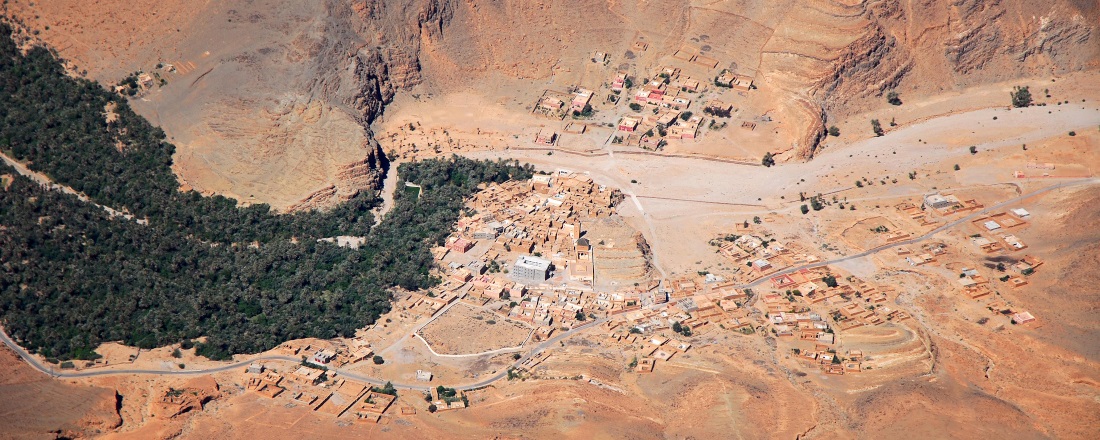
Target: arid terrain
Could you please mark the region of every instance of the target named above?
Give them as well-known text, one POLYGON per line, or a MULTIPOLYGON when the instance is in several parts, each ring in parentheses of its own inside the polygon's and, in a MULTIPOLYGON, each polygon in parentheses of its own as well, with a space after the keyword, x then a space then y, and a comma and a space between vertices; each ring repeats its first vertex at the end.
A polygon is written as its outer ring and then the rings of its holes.
POLYGON ((114 87, 135 74, 143 84, 128 102, 175 144, 172 168, 183 187, 289 212, 331 208, 362 191, 377 191, 392 209, 397 164, 455 154, 478 159, 517 159, 543 172, 526 181, 487 185, 467 204, 446 245, 433 248, 439 287, 421 291, 394 290, 394 309, 350 338, 293 340, 266 352, 213 362, 178 344, 148 350, 111 343, 99 346, 99 362, 64 364, 0 347, 0 437, 5 438, 855 438, 1098 438, 1100 431, 1100 4, 1078 0, 850 0, 579 2, 406 0, 78 2, 10 0, 0 8, 26 45, 45 44, 67 62, 68 73, 114 87), (547 259, 543 279, 520 278, 516 265, 522 256, 547 259), (1034 102, 1012 106, 1015 87, 1028 87, 1034 102))

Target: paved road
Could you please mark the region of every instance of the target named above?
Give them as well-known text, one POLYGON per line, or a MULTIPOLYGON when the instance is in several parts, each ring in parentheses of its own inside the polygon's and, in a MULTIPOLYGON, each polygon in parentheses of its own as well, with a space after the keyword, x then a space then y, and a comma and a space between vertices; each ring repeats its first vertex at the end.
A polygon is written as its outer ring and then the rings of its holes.
MULTIPOLYGON (((284 361, 297 363, 301 359, 285 356, 259 356, 243 361, 208 369, 186 370, 112 369, 89 371, 68 372, 55 370, 42 364, 17 344, 0 327, 0 340, 36 370, 57 378, 80 378, 115 375, 148 375, 171 376, 206 375, 244 367, 252 362, 263 361, 284 361)), ((1038 195, 1069 186, 1100 183, 1100 179, 1091 178, 1065 182, 1047 187, 1007 200, 948 223, 918 237, 873 248, 860 253, 822 262, 789 268, 753 282, 737 286, 737 288, 751 288, 766 282, 775 276, 793 273, 805 269, 838 263, 867 256, 895 247, 918 243, 946 230, 990 212, 1038 195)), ((562 333, 533 347, 528 353, 512 363, 510 367, 517 367, 522 363, 566 339, 607 322, 609 318, 601 318, 562 333)), ((505 378, 509 369, 505 368, 489 377, 473 383, 453 387, 460 390, 466 390, 483 387, 505 378)), ((387 381, 340 369, 333 369, 338 375, 374 385, 384 385, 387 381)), ((394 383, 395 388, 428 391, 431 387, 427 385, 394 383)))

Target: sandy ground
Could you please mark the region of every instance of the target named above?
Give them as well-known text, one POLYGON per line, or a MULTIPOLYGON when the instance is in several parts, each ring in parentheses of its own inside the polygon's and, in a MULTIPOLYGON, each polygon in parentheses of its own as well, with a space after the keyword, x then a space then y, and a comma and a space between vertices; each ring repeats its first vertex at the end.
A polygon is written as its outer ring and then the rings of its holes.
MULTIPOLYGON (((720 95, 738 109, 727 128, 667 147, 667 152, 754 159, 766 151, 790 151, 819 115, 803 106, 807 87, 832 71, 824 60, 842 56, 846 44, 864 40, 866 14, 853 5, 822 2, 794 9, 784 2, 700 4, 674 15, 654 2, 643 4, 456 5, 454 33, 440 40, 425 32, 422 68, 430 81, 398 95, 372 127, 382 148, 398 160, 459 151, 473 157, 514 157, 548 170, 568 168, 625 191, 619 214, 649 243, 653 267, 664 277, 727 269, 709 241, 760 215, 760 229, 829 259, 873 246, 879 238, 863 232, 878 218, 915 235, 931 229, 902 216, 890 206, 941 190, 990 205, 1071 177, 1093 176, 1100 163, 1100 84, 1096 71, 1007 82, 995 81, 996 65, 971 88, 958 78, 904 83, 900 108, 868 95, 827 111, 825 125, 838 125, 842 136, 827 139, 813 161, 766 168, 712 160, 642 155, 606 143, 625 106, 599 102, 585 135, 563 134, 556 151, 526 150, 540 127, 561 133, 569 122, 532 116, 528 109, 544 90, 579 85, 597 89, 621 63, 641 77, 672 61, 670 54, 685 45, 696 46, 738 71, 761 75, 757 91, 720 95), (857 209, 800 214, 800 193, 837 199, 857 209), (1041 106, 1009 110, 1007 91, 1028 84, 1041 106), (1054 178, 1014 179, 1030 162, 1055 163, 1054 178), (522 30, 505 44, 476 36, 506 27, 522 30), (584 62, 592 50, 605 50, 614 58, 606 67, 584 62), (595 29, 581 46, 567 28, 579 25, 595 29), (626 57, 624 50, 641 38, 651 49, 626 57), (872 138, 869 119, 880 119, 888 134, 872 138), (566 37, 546 38, 527 29, 565 30, 566 37), (742 120, 759 121, 753 132, 739 128, 742 120)), ((1018 326, 959 292, 957 271, 970 266, 996 277, 966 240, 978 230, 968 224, 935 237, 951 249, 935 264, 914 269, 889 252, 844 263, 838 269, 898 290, 889 306, 912 314, 907 321, 842 331, 837 349, 864 349, 873 368, 855 375, 829 376, 792 358, 793 343, 759 332, 749 336, 717 329, 692 337, 693 348, 643 375, 627 371, 632 359, 646 352, 644 344, 611 343, 597 331, 561 343, 546 361, 519 380, 499 382, 470 394, 471 409, 430 415, 421 395, 405 392, 397 405, 417 408, 415 416, 388 415, 381 424, 353 424, 245 392, 239 371, 215 375, 220 397, 179 417, 164 417, 156 401, 167 389, 188 386, 188 379, 123 376, 60 382, 35 373, 8 353, 0 355, 0 433, 10 437, 49 438, 51 431, 93 436, 109 431, 121 438, 334 438, 386 436, 397 438, 710 438, 736 435, 745 438, 894 438, 917 437, 1096 438, 1100 410, 1100 326, 1095 318, 1100 191, 1093 185, 1060 190, 1020 203, 1033 213, 1031 224, 1014 232, 1048 262, 1018 290, 995 280, 996 300, 1039 316, 1040 325, 1018 326)), ((19 2, 19 12, 44 30, 43 37, 95 78, 112 81, 134 70, 169 61, 181 68, 166 85, 133 104, 179 143, 176 170, 192 188, 285 207, 334 181, 369 152, 366 130, 344 106, 355 99, 346 95, 315 100, 316 94, 350 90, 334 77, 315 83, 316 72, 347 72, 347 65, 292 65, 315 55, 333 18, 322 6, 274 2, 235 6, 170 2, 154 10, 138 4, 80 10, 58 2, 19 2), (263 29, 225 24, 231 19, 284 23, 263 29)), ((367 360, 348 369, 411 384, 416 369, 432 370, 436 384, 469 383, 510 364, 510 354, 454 358, 436 357, 410 333, 422 318, 395 312, 361 335, 387 360, 381 366, 367 360)), ((137 352, 113 344, 103 349, 111 364, 172 371, 220 365, 168 347, 137 352)), ((971 35, 948 15, 913 24, 913 33, 936 32, 971 35)), ((920 73, 940 72, 943 49, 937 40, 932 64, 917 60, 920 73)), ((899 52, 877 64, 885 74, 900 67, 899 52)), ((995 28, 1003 35, 1034 35, 1038 30, 1026 28, 995 28)), ((848 72, 869 84, 890 79, 853 70, 848 72)), ((705 81, 713 70, 689 68, 684 72, 705 81)), ((485 327, 460 326, 454 331, 485 332, 485 327)))
MULTIPOLYGON (((468 153, 473 157, 507 157, 527 161, 548 169, 567 169, 586 172, 599 182, 623 188, 629 199, 620 206, 621 214, 644 234, 658 260, 674 272, 686 270, 703 255, 713 253, 704 247, 715 232, 711 227, 723 228, 760 214, 798 212, 800 194, 839 194, 864 206, 876 197, 918 196, 944 188, 1020 181, 1010 174, 1035 159, 1014 153, 1023 144, 1036 144, 1053 137, 1060 145, 1090 141, 1066 136, 1069 131, 1093 133, 1100 124, 1100 108, 1088 104, 1084 106, 1034 107, 1023 109, 984 109, 921 122, 885 135, 827 149, 812 162, 785 164, 771 168, 680 158, 660 158, 617 155, 583 158, 561 153, 554 155, 516 150, 468 153), (863 177, 875 180, 887 177, 898 180, 882 193, 879 187, 855 190, 854 181, 863 177), (972 156, 967 148, 975 145, 981 153, 972 156), (910 181, 906 175, 916 171, 920 178, 910 181), (952 169, 955 162, 966 167, 956 173, 952 169), (857 169, 850 165, 856 161, 865 164, 857 169), (684 224, 703 225, 684 229, 684 224)), ((1059 165, 1080 164, 1089 176, 1099 164, 1091 154, 1085 162, 1063 157, 1059 165)))
POLYGON ((422 329, 420 333, 436 353, 446 355, 475 354, 505 348, 517 347, 524 343, 533 330, 529 327, 506 319, 496 314, 463 304, 457 304, 422 329))

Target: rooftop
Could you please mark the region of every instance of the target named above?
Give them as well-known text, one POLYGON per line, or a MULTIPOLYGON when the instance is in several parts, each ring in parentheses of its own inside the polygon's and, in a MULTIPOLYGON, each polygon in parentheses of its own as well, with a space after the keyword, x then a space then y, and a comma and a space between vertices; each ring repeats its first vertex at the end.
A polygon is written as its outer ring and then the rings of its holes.
POLYGON ((525 267, 537 270, 548 270, 551 264, 551 261, 542 258, 531 256, 527 256, 525 255, 518 258, 515 264, 516 267, 525 267))

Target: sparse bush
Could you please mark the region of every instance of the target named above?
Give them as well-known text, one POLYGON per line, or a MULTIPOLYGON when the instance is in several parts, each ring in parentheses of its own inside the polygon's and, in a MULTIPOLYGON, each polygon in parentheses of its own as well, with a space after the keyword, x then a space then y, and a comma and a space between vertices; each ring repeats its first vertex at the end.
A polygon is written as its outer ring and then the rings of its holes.
POLYGON ((639 111, 643 108, 642 107, 640 104, 636 103, 630 103, 629 106, 630 109, 634 111, 639 111))
POLYGON ((831 136, 835 137, 839 137, 840 135, 840 131, 838 127, 834 125, 828 128, 828 134, 831 136))
POLYGON ((878 119, 872 119, 871 122, 872 127, 873 131, 876 136, 883 136, 884 132, 878 119))
POLYGON ((957 164, 954 165, 954 170, 957 171, 959 171, 961 169, 959 165, 957 164))
POLYGON ((804 204, 800 206, 801 213, 805 215, 806 214, 809 212, 809 209, 807 205, 804 204))
POLYGON ((977 152, 977 147, 975 146, 970 146, 969 149, 970 154, 975 155, 977 152))
POLYGON ((857 187, 862 188, 864 186, 862 182, 862 181, 857 180, 855 183, 855 184, 857 187))
POLYGON ((374 364, 379 365, 384 364, 385 361, 383 357, 379 355, 374 355, 376 356, 373 356, 372 360, 374 364))
POLYGON ((1075 131, 1070 131, 1069 130, 1068 135, 1072 137, 1077 135, 1075 131))

